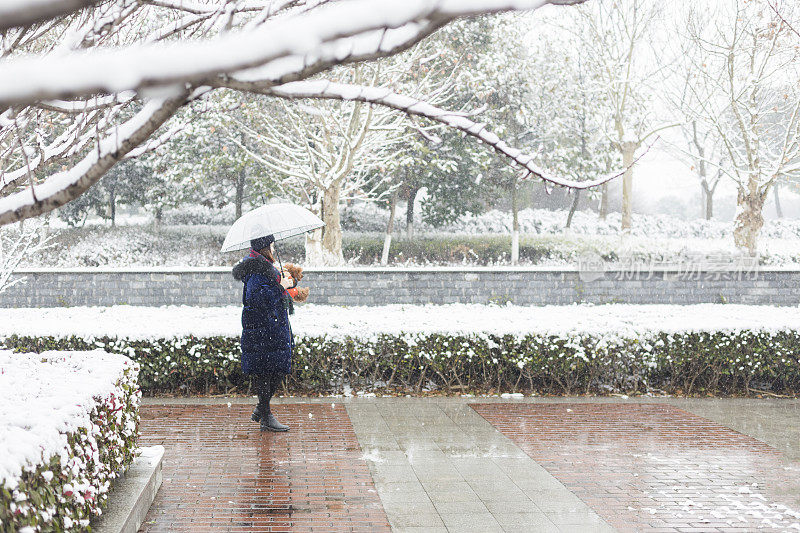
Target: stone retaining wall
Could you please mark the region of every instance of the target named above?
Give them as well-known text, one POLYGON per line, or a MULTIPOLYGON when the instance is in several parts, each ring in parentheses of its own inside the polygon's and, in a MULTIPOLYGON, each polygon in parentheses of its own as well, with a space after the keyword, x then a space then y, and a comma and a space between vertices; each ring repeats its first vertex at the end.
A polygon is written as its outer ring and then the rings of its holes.
MULTIPOLYGON (((510 302, 521 305, 569 304, 579 302, 600 303, 668 303, 681 304, 704 303, 732 303, 794 305, 800 304, 800 270, 776 269, 745 272, 694 272, 666 269, 637 272, 614 270, 588 273, 575 269, 521 268, 372 269, 308 269, 302 284, 312 287, 310 302, 322 304, 353 305, 382 305, 394 303, 424 304, 510 302)), ((213 306, 241 304, 241 283, 233 279, 229 268, 183 269, 152 269, 123 270, 77 269, 24 270, 17 274, 28 279, 0 294, 0 307, 105 306, 119 304, 151 306, 174 305, 213 306)))

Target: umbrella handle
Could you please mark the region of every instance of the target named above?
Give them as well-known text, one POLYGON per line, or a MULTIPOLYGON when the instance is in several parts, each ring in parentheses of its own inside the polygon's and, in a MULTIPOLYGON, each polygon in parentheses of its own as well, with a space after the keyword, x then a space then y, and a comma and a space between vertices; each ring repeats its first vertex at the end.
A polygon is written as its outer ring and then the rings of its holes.
POLYGON ((277 258, 279 262, 279 266, 280 270, 279 271, 281 278, 283 277, 283 272, 282 265, 279 252, 278 249, 277 242, 274 242, 274 245, 277 258))

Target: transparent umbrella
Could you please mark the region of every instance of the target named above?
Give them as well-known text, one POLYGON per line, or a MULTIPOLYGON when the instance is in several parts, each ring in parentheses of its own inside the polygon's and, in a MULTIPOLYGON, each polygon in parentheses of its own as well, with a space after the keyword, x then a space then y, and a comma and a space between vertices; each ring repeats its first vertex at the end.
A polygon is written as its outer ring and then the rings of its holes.
POLYGON ((223 253, 248 248, 252 239, 273 235, 276 241, 305 233, 324 226, 324 222, 310 211, 300 206, 288 203, 270 204, 258 208, 243 215, 232 225, 227 234, 221 249, 223 253))

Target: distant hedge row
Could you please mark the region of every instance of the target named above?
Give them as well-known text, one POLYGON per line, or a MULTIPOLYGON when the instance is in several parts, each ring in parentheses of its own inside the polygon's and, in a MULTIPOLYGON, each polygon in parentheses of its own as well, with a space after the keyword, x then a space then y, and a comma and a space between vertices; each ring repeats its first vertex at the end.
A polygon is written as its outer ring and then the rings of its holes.
MULTIPOLYGON (((417 393, 427 389, 451 393, 519 392, 553 394, 668 392, 674 394, 751 394, 754 390, 793 395, 800 393, 800 330, 772 332, 760 331, 653 333, 631 339, 578 334, 563 336, 537 334, 509 335, 383 334, 368 338, 297 337, 292 373, 285 386, 293 394, 340 393, 345 382, 355 390, 417 393)), ((42 338, 12 336, 1 340, 0 345, 19 351, 102 349, 126 355, 141 364, 139 383, 146 394, 244 393, 250 390, 249 380, 240 373, 239 340, 235 337, 184 337, 149 341, 112 338, 46 337, 42 338)))
MULTIPOLYGON (((504 264, 510 262, 511 235, 489 234, 476 236, 470 235, 419 235, 412 239, 396 238, 392 241, 389 257, 390 264, 410 262, 414 264, 458 264, 477 265, 504 264)), ((558 235, 522 235, 519 248, 520 262, 535 264, 548 259, 572 262, 584 251, 592 250, 611 262, 617 259, 615 252, 606 250, 596 250, 591 242, 585 238, 576 237, 570 240, 558 235)), ((374 264, 380 261, 384 240, 383 234, 344 234, 342 243, 344 258, 357 264, 374 264)), ((304 242, 296 238, 280 243, 280 253, 291 260, 301 261, 304 256, 304 242)))

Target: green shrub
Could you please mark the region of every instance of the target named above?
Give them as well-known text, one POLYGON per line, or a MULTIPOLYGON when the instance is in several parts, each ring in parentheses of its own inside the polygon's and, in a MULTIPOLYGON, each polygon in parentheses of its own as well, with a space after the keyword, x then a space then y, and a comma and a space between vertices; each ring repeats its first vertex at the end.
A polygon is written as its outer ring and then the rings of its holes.
MULTIPOLYGON (((791 394, 800 392, 800 331, 733 331, 717 332, 648 333, 636 338, 579 334, 560 336, 541 334, 510 335, 382 334, 365 338, 296 337, 293 371, 285 386, 294 394, 341 393, 344 382, 360 390, 408 392, 435 390, 447 393, 515 392, 569 394, 618 392, 632 394, 657 390, 679 394, 748 394, 754 389, 791 394)), ((241 374, 238 337, 186 337, 145 341, 111 338, 41 338, 12 336, 3 339, 4 346, 20 351, 103 349, 127 355, 141 365, 139 382, 146 394, 249 393, 249 380, 241 374)))

